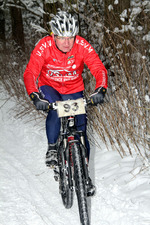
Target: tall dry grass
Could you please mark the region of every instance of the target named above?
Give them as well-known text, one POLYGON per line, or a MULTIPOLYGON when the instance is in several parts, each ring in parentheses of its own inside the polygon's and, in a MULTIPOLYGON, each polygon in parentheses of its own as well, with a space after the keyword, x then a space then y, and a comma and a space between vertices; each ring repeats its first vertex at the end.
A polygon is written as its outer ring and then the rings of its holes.
MULTIPOLYGON (((148 46, 145 46, 141 41, 141 48, 136 46, 136 40, 133 41, 134 37, 129 33, 124 34, 122 35, 114 33, 113 30, 108 30, 108 27, 97 26, 97 22, 101 22, 100 14, 96 14, 96 21, 94 21, 94 16, 92 19, 86 18, 85 14, 81 14, 82 18, 85 18, 92 30, 94 25, 97 33, 94 41, 95 42, 101 38, 103 32, 105 34, 103 40, 101 40, 102 46, 105 56, 109 62, 108 74, 109 82, 109 86, 105 102, 103 105, 88 109, 88 119, 89 123, 88 130, 90 134, 92 129, 94 129, 98 135, 100 140, 105 144, 108 149, 112 148, 113 150, 117 150, 121 157, 129 153, 131 155, 135 154, 142 155, 142 157, 149 157, 150 153, 150 127, 149 123, 150 107, 149 103, 147 99, 150 94, 150 73, 147 58, 143 57, 145 50, 148 46)), ((23 75, 27 61, 27 56, 12 44, 10 49, 6 53, 6 51, 1 54, 2 65, 0 73, 1 75, 1 83, 9 95, 12 100, 15 99, 19 104, 13 109, 17 118, 25 117, 28 122, 35 119, 38 121, 45 119, 45 114, 36 111, 26 92, 23 81, 23 75)), ((88 96, 94 91, 95 81, 88 70, 89 69, 85 69, 85 79, 84 79, 86 88, 85 95, 88 96)), ((94 137, 90 138, 96 143, 98 142, 94 137)), ((92 40, 92 34, 87 37, 92 40)))
MULTIPOLYGON (((95 29, 95 33, 97 36, 97 40, 101 39, 103 52, 106 58, 106 66, 108 70, 108 92, 107 92, 105 104, 89 111, 89 119, 90 123, 94 128, 105 145, 109 149, 111 148, 118 151, 122 158, 126 154, 134 155, 135 153, 144 157, 150 158, 150 127, 149 123, 150 111, 150 73, 149 64, 150 66, 148 51, 148 43, 144 42, 142 38, 144 31, 136 37, 134 35, 130 30, 126 30, 123 32, 114 32, 115 27, 122 27, 120 21, 111 21, 110 17, 110 12, 107 12, 109 15, 105 15, 105 20, 110 20, 104 22, 104 26, 100 26, 102 23, 102 19, 98 13, 92 5, 90 5, 96 16, 92 18, 93 29, 95 29), (105 25, 109 23, 109 27, 105 25), (104 34, 102 39, 102 34, 104 34)), ((87 73, 86 81, 87 87, 87 93, 94 91, 93 88, 95 86, 94 81, 88 85, 91 75, 87 73)), ((82 14, 86 21, 90 24, 91 19, 82 14)), ((112 18, 116 18, 115 12, 111 11, 112 18)), ((148 24, 140 24, 147 28, 148 24)), ((146 22, 146 19, 142 20, 146 22)), ((89 131, 91 129, 90 125, 89 131)))
POLYGON ((23 74, 28 61, 26 54, 12 41, 10 41, 9 44, 9 49, 5 50, 6 51, 1 52, 0 62, 2 66, 1 65, 0 76, 0 83, 1 87, 0 92, 2 92, 6 93, 6 103, 9 99, 9 103, 10 101, 18 103, 16 104, 12 107, 11 112, 13 112, 14 117, 19 118, 24 118, 26 122, 28 122, 35 119, 38 121, 41 119, 43 119, 43 115, 35 110, 35 108, 29 98, 26 91, 23 79, 23 74))

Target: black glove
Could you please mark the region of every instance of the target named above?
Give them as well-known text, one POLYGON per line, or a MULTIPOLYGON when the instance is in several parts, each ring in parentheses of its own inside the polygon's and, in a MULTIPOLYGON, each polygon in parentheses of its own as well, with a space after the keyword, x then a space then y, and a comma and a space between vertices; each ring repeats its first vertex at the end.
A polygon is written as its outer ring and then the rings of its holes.
POLYGON ((37 110, 41 110, 46 111, 49 109, 49 102, 47 100, 43 99, 43 98, 40 93, 36 92, 32 92, 30 95, 30 97, 36 107, 37 110))
POLYGON ((94 93, 90 96, 90 100, 93 105, 95 105, 100 104, 104 102, 105 92, 106 94, 106 89, 104 87, 100 87, 96 89, 94 93))

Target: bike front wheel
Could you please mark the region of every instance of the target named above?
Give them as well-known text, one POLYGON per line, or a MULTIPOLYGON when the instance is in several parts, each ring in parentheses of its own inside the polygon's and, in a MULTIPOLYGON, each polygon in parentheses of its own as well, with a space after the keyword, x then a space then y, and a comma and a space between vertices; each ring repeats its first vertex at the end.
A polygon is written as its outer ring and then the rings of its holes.
POLYGON ((81 154, 81 149, 79 144, 77 143, 73 143, 72 146, 72 153, 74 169, 74 174, 75 186, 78 203, 80 218, 81 224, 84 225, 90 225, 88 211, 87 201, 86 194, 85 181, 83 171, 82 161, 81 154))
POLYGON ((70 174, 68 170, 69 168, 68 163, 69 163, 68 161, 66 165, 64 154, 64 145, 62 144, 60 149, 59 152, 58 156, 59 168, 60 179, 59 180, 59 186, 60 192, 64 206, 68 209, 72 207, 73 203, 73 189, 71 185, 70 186, 70 181, 71 179, 70 174))

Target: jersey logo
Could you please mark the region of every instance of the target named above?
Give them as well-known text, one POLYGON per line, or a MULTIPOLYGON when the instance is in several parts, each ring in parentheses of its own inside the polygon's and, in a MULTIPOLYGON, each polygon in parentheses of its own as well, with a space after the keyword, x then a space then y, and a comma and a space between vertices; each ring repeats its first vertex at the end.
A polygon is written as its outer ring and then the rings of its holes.
POLYGON ((71 59, 74 58, 74 55, 70 56, 66 59, 69 60, 71 59))

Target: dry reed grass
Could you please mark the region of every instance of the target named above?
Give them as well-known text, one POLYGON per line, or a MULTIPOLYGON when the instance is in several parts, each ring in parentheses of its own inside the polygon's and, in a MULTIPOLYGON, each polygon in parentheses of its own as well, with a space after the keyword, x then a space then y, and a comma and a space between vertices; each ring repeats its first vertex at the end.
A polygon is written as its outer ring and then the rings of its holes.
MULTIPOLYGON (((104 37, 102 42, 104 54, 109 62, 109 77, 108 91, 105 104, 89 111, 89 120, 101 139, 109 150, 110 148, 117 150, 122 157, 127 154, 133 155, 135 153, 144 157, 150 156, 150 127, 149 123, 150 109, 149 99, 150 93, 150 76, 148 54, 145 58, 148 46, 143 42, 140 36, 141 43, 139 44, 136 39, 130 31, 119 33, 115 33, 113 23, 112 25, 110 20, 110 27, 103 26, 103 31, 101 26, 97 26, 97 39, 101 38, 101 34, 104 33, 104 37)), ((96 14, 95 21, 92 17, 92 24, 101 24, 101 19, 98 13, 97 13, 93 7, 93 11, 96 14)), ((92 92, 95 85, 94 82, 88 86, 87 93, 92 92)), ((89 73, 88 73, 86 84, 92 79, 89 73)), ((115 26, 121 27, 121 23, 117 25, 115 20, 115 26)), ((90 22, 90 18, 86 20, 90 22)))
MULTIPOLYGON (((150 155, 149 149, 150 145, 150 130, 149 121, 150 109, 149 102, 145 100, 147 95, 149 95, 150 83, 149 68, 146 59, 141 57, 144 54, 132 44, 131 45, 133 37, 126 33, 127 36, 119 35, 108 31, 106 27, 104 27, 105 31, 105 35, 103 41, 103 48, 113 70, 113 72, 109 77, 109 85, 108 92, 106 96, 106 102, 102 105, 88 110, 89 134, 92 128, 98 133, 99 137, 105 144, 109 151, 111 145, 111 148, 118 151, 121 157, 127 154, 133 155, 134 153, 139 154, 143 157, 150 155), (145 152, 141 151, 141 145, 145 152), (126 40, 130 41, 128 45, 126 40), (128 153, 127 153, 126 149, 128 149, 128 153)), ((17 118, 25 117, 28 122, 35 119, 42 120, 46 117, 44 114, 38 112, 38 118, 37 116, 37 112, 27 96, 23 81, 23 74, 27 61, 25 56, 14 49, 11 54, 2 54, 3 65, 1 69, 1 80, 2 84, 10 97, 17 99, 18 105, 14 110, 17 118)), ((85 83, 87 96, 94 91, 94 81, 87 69, 85 83)), ((95 144, 98 141, 94 140, 95 144)), ((101 27, 99 31, 102 32, 101 27)))

